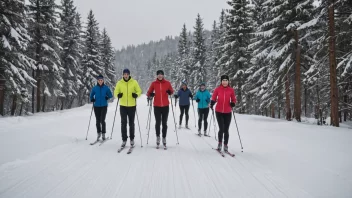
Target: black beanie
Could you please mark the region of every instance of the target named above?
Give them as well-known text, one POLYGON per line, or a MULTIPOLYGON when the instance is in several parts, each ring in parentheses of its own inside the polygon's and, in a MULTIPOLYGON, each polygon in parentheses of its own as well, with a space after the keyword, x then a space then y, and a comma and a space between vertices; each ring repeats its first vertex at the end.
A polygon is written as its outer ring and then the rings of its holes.
POLYGON ((160 74, 164 75, 164 74, 163 70, 159 70, 155 73, 158 75, 160 74))
POLYGON ((225 79, 229 80, 229 79, 228 75, 222 75, 221 77, 221 81, 225 79))

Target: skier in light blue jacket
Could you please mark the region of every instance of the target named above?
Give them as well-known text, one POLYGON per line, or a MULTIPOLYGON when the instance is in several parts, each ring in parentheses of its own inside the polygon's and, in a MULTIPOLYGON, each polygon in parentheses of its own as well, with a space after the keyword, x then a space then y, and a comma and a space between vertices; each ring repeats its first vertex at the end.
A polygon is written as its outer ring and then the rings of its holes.
POLYGON ((204 120, 204 135, 207 136, 207 130, 208 124, 207 119, 209 112, 209 105, 211 96, 210 95, 209 91, 207 90, 206 89, 205 83, 202 83, 201 82, 200 87, 196 94, 194 98, 198 104, 198 118, 199 116, 198 123, 198 132, 200 136, 201 134, 201 128, 202 120, 204 120))

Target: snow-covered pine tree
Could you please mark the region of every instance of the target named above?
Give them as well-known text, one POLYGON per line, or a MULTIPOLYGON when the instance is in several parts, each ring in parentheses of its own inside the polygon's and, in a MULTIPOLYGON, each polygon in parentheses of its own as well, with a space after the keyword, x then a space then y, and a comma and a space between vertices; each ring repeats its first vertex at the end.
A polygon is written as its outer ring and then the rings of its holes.
POLYGON ((82 63, 83 71, 84 76, 82 80, 85 88, 84 93, 88 101, 89 99, 88 94, 93 87, 96 83, 96 77, 100 74, 104 74, 104 68, 102 67, 102 63, 100 55, 100 49, 99 34, 100 36, 98 24, 96 20, 92 10, 90 10, 87 20, 87 25, 84 34, 84 42, 85 46, 84 47, 82 63))
POLYGON ((64 70, 61 65, 60 55, 60 51, 62 48, 59 43, 61 34, 57 21, 58 17, 57 6, 54 0, 29 0, 30 3, 29 8, 29 31, 31 34, 32 39, 30 43, 30 47, 28 53, 31 57, 37 61, 37 68, 35 74, 35 79, 37 80, 36 105, 37 112, 41 111, 45 111, 47 101, 52 95, 56 97, 64 97, 62 90, 64 83, 62 77, 64 70), (42 104, 41 103, 41 99, 43 99, 42 104))
POLYGON ((224 68, 226 72, 229 76, 231 86, 236 86, 236 93, 239 105, 241 109, 240 112, 245 112, 241 103, 242 99, 242 87, 244 83, 245 79, 244 73, 245 69, 249 67, 250 63, 250 51, 248 50, 248 46, 250 43, 250 34, 252 30, 252 23, 250 18, 249 18, 247 5, 249 3, 245 0, 232 0, 227 2, 231 8, 227 10, 228 15, 227 17, 226 38, 225 36, 226 42, 223 46, 223 57, 225 57, 226 62, 224 68))
POLYGON ((62 65, 65 70, 63 76, 65 86, 63 88, 63 93, 65 97, 61 97, 61 110, 65 108, 71 108, 72 104, 74 100, 78 95, 79 87, 78 76, 80 64, 80 57, 82 56, 80 46, 81 48, 80 41, 81 37, 80 32, 80 20, 77 20, 77 15, 76 8, 73 4, 73 0, 62 0, 61 4, 62 3, 61 7, 62 11, 60 15, 61 20, 60 23, 60 28, 63 32, 63 38, 61 41, 62 48, 61 55, 62 65))
POLYGON ((176 80, 175 85, 178 86, 180 85, 181 81, 188 79, 189 79, 191 74, 190 71, 189 59, 190 53, 189 39, 187 33, 186 25, 184 24, 181 31, 178 45, 178 55, 177 64, 179 69, 177 74, 178 78, 176 80))
POLYGON ((214 21, 212 28, 212 30, 210 40, 210 44, 208 47, 208 53, 207 60, 208 64, 207 71, 207 89, 212 90, 216 87, 218 80, 218 78, 216 77, 218 73, 218 67, 216 66, 217 60, 218 62, 219 46, 220 46, 219 43, 220 37, 219 32, 219 28, 216 21, 214 21))
POLYGON ((28 32, 25 11, 25 0, 19 0, 15 1, 9 0, 2 0, 0 3, 0 76, 0 115, 5 115, 4 109, 5 97, 5 92, 12 97, 12 103, 11 114, 14 115, 18 98, 22 104, 30 102, 27 93, 28 85, 35 86, 35 80, 26 73, 31 69, 36 69, 35 62, 34 60, 27 56, 25 52, 31 38, 28 32))
POLYGON ((114 90, 117 78, 116 75, 116 71, 114 61, 115 61, 114 58, 115 54, 114 50, 112 46, 111 40, 105 28, 104 27, 102 34, 102 41, 101 45, 102 49, 101 51, 102 57, 102 61, 106 76, 105 83, 108 87, 109 86, 112 91, 114 90))
POLYGON ((194 36, 192 52, 192 56, 191 71, 191 77, 188 82, 191 92, 194 92, 198 87, 201 82, 205 82, 207 80, 206 77, 206 51, 203 20, 198 13, 196 20, 196 24, 194 27, 194 36))

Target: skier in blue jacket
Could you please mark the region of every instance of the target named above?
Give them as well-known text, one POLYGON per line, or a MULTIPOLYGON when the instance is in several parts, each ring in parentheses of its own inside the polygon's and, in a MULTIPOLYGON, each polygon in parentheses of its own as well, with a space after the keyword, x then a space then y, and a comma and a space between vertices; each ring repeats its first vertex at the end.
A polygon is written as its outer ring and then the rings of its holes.
POLYGON ((200 136, 201 134, 201 127, 202 121, 204 118, 204 134, 206 137, 207 133, 206 134, 208 125, 207 119, 209 112, 209 105, 211 96, 208 90, 206 90, 205 83, 201 83, 200 86, 200 87, 196 94, 194 99, 195 99, 198 104, 198 132, 200 136))
POLYGON ((97 136, 98 134, 97 141, 98 141, 102 134, 102 140, 105 140, 106 126, 105 120, 107 112, 108 100, 113 97, 112 93, 108 86, 104 84, 104 79, 102 75, 100 75, 96 78, 98 82, 96 86, 94 86, 90 94, 90 99, 94 104, 94 111, 96 119, 97 136))
POLYGON ((189 115, 190 99, 189 101, 190 97, 192 100, 193 96, 191 92, 187 87, 187 83, 183 81, 181 89, 179 90, 177 94, 174 95, 175 99, 179 98, 179 105, 181 113, 180 115, 179 124, 179 128, 181 128, 182 123, 183 115, 186 114, 186 123, 185 127, 188 129, 189 129, 188 125, 189 115))

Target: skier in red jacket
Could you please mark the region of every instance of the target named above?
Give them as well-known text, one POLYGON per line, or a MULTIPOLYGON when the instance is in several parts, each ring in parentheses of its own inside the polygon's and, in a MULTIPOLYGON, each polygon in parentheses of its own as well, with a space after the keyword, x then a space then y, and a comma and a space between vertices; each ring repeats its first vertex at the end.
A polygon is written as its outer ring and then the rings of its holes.
POLYGON ((167 124, 168 117, 169 111, 169 103, 168 96, 173 94, 174 92, 170 82, 164 79, 164 73, 162 70, 158 70, 157 73, 157 79, 153 82, 151 84, 148 90, 147 95, 150 99, 150 97, 154 97, 154 101, 153 103, 154 109, 154 113, 156 122, 155 126, 157 139, 157 144, 159 147, 160 141, 160 126, 162 122, 162 132, 163 142, 164 146, 166 146, 167 124))
POLYGON ((212 96, 210 107, 213 111, 213 107, 216 102, 217 102, 216 109, 215 109, 217 121, 219 126, 218 139, 219 143, 218 144, 218 150, 221 151, 222 147, 223 133, 224 135, 224 151, 228 151, 229 129, 229 128, 231 121, 232 115, 231 117, 232 109, 234 106, 235 108, 236 98, 234 89, 229 86, 229 78, 227 75, 223 75, 222 77, 221 75, 221 85, 216 88, 212 96))

